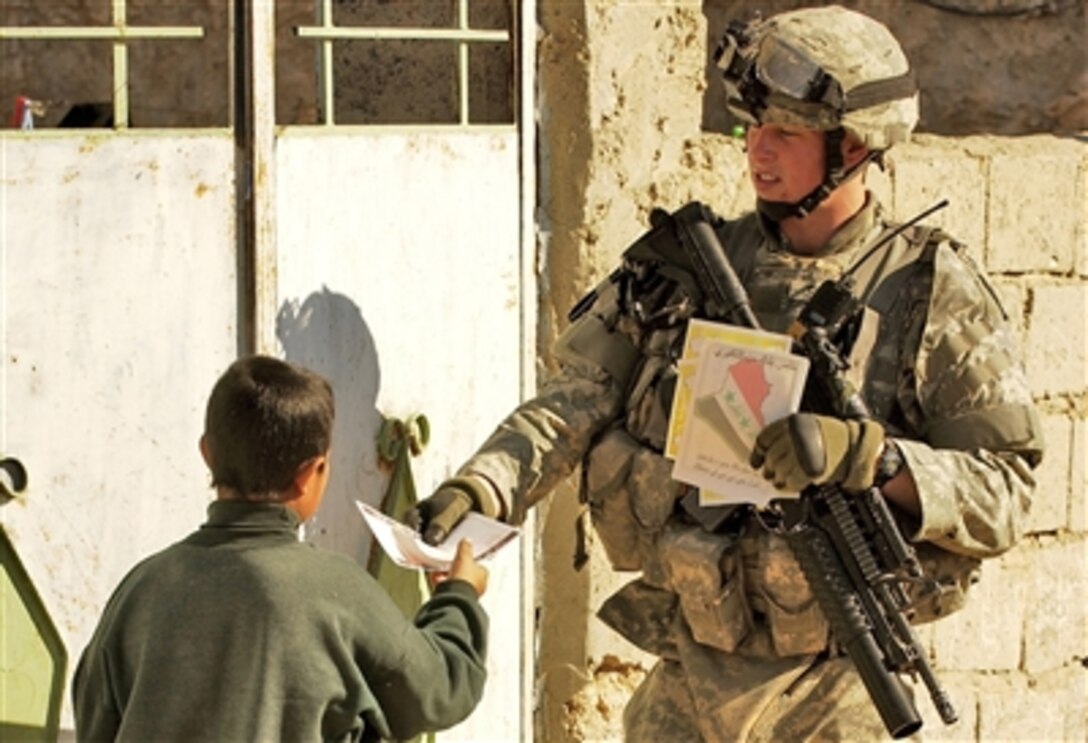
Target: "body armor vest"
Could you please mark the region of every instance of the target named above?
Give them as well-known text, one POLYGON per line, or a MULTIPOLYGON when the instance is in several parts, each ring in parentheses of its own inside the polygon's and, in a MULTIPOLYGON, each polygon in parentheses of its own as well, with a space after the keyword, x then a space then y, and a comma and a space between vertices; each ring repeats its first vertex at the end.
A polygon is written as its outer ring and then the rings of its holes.
MULTIPOLYGON (((667 630, 650 628, 631 602, 659 618, 679 609, 697 641, 731 652, 739 646, 758 617, 765 617, 778 655, 813 653, 826 647, 829 629, 784 539, 759 528, 754 519, 735 520, 728 532, 711 532, 685 519, 677 503, 694 489, 671 478, 672 463, 663 453, 687 321, 700 315, 701 305, 687 266, 672 266, 665 272, 631 257, 644 254, 637 241, 625 255, 625 267, 611 277, 604 290, 614 307, 597 308, 598 323, 627 336, 630 348, 638 348, 625 372, 627 394, 624 416, 596 439, 583 464, 581 493, 601 542, 615 570, 643 572, 640 578, 603 605, 600 618, 644 650, 668 656, 667 630)), ((906 341, 904 328, 879 327, 880 316, 898 301, 925 302, 927 281, 906 281, 924 277, 932 251, 929 230, 916 230, 885 245, 885 258, 859 283, 866 309, 856 325, 851 372, 874 416, 888 423, 889 433, 903 435, 904 416, 897 412, 895 390, 906 341), (879 330, 881 344, 873 344, 879 330)), ((783 333, 820 284, 841 274, 841 261, 806 258, 768 251, 754 219, 729 224, 723 243, 763 328, 783 333)), ((948 596, 932 615, 947 613, 962 603, 962 592, 951 607, 948 596)), ((969 582, 958 570, 953 580, 962 588, 969 582)), ((950 556, 962 567, 964 558, 950 556)), ((928 551, 949 555, 934 547, 928 551)))

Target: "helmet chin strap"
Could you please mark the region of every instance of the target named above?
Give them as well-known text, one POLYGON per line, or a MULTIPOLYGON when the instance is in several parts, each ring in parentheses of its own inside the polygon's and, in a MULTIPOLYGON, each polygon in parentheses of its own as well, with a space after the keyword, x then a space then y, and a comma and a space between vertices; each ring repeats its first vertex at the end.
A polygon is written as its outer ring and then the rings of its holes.
POLYGON ((845 137, 845 129, 840 127, 825 133, 825 159, 826 165, 824 179, 815 189, 798 201, 794 202, 782 202, 757 199, 757 210, 766 218, 776 223, 792 217, 803 218, 815 210, 839 186, 860 171, 863 165, 873 161, 880 163, 883 152, 870 150, 858 163, 849 168, 844 168, 841 145, 845 137))

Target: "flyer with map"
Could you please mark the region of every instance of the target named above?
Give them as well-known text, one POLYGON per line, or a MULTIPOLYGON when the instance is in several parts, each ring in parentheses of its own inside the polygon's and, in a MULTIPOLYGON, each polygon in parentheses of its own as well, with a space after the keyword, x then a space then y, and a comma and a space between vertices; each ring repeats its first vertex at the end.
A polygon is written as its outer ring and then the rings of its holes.
POLYGON ((685 429, 691 406, 691 386, 701 352, 708 343, 720 342, 735 346, 784 352, 789 352, 792 340, 789 336, 724 323, 695 319, 689 322, 681 357, 678 363, 678 374, 665 448, 665 456, 674 459, 685 429))
MULTIPOLYGON (((739 344, 736 338, 708 337, 705 331, 694 358, 683 361, 689 364, 684 394, 679 392, 685 380, 678 380, 673 417, 680 416, 678 421, 670 421, 670 430, 676 422, 673 478, 700 487, 700 504, 719 505, 724 503, 752 502, 758 506, 765 505, 771 499, 790 495, 776 490, 749 466, 748 459, 758 433, 766 424, 798 410, 808 369, 808 360, 783 350, 783 340, 753 342, 744 338, 739 344)), ((784 340, 784 348, 789 349, 789 337, 777 336, 784 340)))

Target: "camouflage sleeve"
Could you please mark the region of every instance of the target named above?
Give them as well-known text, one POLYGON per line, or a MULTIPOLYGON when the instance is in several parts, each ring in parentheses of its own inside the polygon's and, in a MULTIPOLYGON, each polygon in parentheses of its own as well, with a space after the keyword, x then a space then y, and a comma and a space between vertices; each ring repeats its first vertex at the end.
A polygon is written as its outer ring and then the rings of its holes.
POLYGON ((505 520, 515 524, 523 521, 527 510, 548 495, 580 462, 595 435, 620 414, 623 406, 622 390, 609 374, 588 363, 567 363, 558 374, 543 385, 536 397, 522 404, 509 415, 482 446, 459 470, 458 475, 481 477, 494 485, 503 501, 505 520))
POLYGON ((897 440, 916 484, 922 509, 921 521, 914 539, 930 541, 950 551, 980 558, 999 554, 1012 546, 1022 535, 1035 484, 1031 470, 1042 454, 1040 426, 1017 350, 1017 343, 995 296, 982 276, 952 249, 941 245, 936 254, 929 306, 919 320, 920 343, 913 367, 913 389, 920 415, 923 442, 897 440))

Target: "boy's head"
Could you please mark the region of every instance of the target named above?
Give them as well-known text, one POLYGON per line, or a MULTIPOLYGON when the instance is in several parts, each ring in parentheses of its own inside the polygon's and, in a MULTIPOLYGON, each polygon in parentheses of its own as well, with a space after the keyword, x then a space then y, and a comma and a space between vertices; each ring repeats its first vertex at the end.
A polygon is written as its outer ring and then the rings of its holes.
POLYGON ((328 473, 327 455, 331 445, 334 405, 332 389, 328 381, 318 374, 271 357, 255 355, 243 358, 232 364, 216 383, 208 400, 201 449, 212 475, 212 485, 219 489, 220 497, 257 501, 292 501, 317 486, 317 501, 323 492, 328 473))

